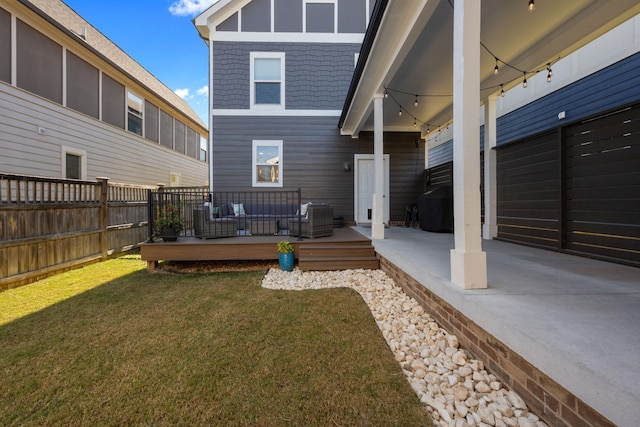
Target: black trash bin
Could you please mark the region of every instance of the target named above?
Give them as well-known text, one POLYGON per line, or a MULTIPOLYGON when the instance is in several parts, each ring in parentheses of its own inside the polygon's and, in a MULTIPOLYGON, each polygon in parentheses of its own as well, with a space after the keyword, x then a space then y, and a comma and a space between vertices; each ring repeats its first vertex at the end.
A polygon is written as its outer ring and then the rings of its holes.
POLYGON ((420 227, 422 230, 434 232, 453 232, 453 205, 452 188, 449 186, 442 186, 429 191, 420 196, 418 200, 418 212, 420 227))

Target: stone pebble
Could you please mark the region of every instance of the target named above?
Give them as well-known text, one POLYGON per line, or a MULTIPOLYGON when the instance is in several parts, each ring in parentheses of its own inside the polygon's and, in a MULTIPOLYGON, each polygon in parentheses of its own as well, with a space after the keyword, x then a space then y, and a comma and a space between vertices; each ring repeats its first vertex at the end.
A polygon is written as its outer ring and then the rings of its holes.
POLYGON ((416 300, 410 297, 388 276, 381 270, 349 270, 320 272, 295 269, 289 273, 272 267, 262 280, 262 287, 270 289, 291 290, 303 290, 348 287, 358 292, 367 304, 379 328, 411 386, 432 417, 435 426, 448 427, 521 427, 546 427, 547 425, 531 412, 522 398, 514 391, 505 389, 500 381, 485 369, 483 362, 473 358, 471 354, 460 346, 458 338, 441 328, 416 300))

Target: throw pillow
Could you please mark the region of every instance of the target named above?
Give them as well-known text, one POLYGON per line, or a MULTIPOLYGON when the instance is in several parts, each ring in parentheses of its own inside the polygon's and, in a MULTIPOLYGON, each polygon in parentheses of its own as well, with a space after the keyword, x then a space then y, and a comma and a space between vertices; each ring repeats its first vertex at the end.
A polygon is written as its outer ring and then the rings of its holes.
POLYGON ((234 203, 233 206, 234 215, 238 216, 239 215, 244 215, 245 213, 244 207, 242 203, 237 203, 239 204, 234 203))

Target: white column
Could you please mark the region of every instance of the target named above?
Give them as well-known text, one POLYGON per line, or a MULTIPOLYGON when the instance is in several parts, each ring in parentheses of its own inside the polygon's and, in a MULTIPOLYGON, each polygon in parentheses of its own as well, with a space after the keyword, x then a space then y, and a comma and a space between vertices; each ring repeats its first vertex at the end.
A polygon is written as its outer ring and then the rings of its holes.
POLYGON ((384 165, 383 161, 384 157, 383 136, 383 95, 376 95, 374 98, 374 185, 372 226, 372 239, 385 239, 384 216, 384 165))
POLYGON ((491 240, 497 236, 497 217, 496 206, 497 202, 496 157, 496 152, 494 149, 496 146, 496 107, 497 95, 492 95, 484 102, 485 112, 484 139, 484 201, 485 207, 484 214, 483 239, 491 240))
POLYGON ((453 148, 454 182, 454 219, 455 247, 451 252, 451 282, 465 289, 487 288, 486 254, 481 249, 480 198, 479 114, 480 98, 480 19, 481 11, 480 0, 455 0, 454 13, 454 37, 453 56, 454 66, 453 85, 453 130, 454 144, 453 148))

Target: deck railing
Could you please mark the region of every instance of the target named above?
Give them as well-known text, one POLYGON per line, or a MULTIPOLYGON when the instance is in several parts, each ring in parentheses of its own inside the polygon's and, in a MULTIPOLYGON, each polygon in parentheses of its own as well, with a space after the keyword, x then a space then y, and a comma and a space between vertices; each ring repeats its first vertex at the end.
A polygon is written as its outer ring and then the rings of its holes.
POLYGON ((161 234, 157 223, 160 216, 165 215, 169 211, 178 211, 183 225, 180 236, 192 236, 208 238, 230 236, 230 224, 224 223, 233 220, 233 235, 241 236, 256 235, 288 235, 292 221, 302 221, 300 209, 302 198, 301 190, 289 191, 220 191, 210 192, 206 188, 162 188, 157 191, 149 191, 149 217, 155 219, 149 222, 149 242, 161 234), (210 230, 211 234, 202 232, 203 228, 210 230), (196 216, 200 210, 204 213, 196 216), (215 235, 218 231, 223 234, 215 235))

